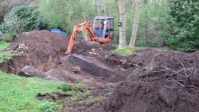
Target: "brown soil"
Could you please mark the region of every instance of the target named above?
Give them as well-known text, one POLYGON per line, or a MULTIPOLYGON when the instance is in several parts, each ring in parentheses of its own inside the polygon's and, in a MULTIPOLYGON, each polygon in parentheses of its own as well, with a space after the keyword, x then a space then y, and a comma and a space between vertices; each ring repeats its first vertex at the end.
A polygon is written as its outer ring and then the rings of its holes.
MULTIPOLYGON (((54 70, 58 71, 63 75, 55 75, 59 80, 61 76, 62 81, 70 82, 74 84, 80 82, 87 83, 93 96, 100 97, 101 101, 97 104, 91 103, 86 103, 83 107, 76 103, 82 100, 87 100, 83 98, 73 102, 70 108, 63 108, 63 111, 67 112, 90 112, 94 111, 99 112, 189 112, 196 112, 199 110, 199 106, 197 103, 199 99, 199 78, 198 74, 199 64, 198 52, 188 54, 186 53, 177 53, 170 51, 165 51, 158 49, 152 49, 152 48, 136 51, 136 55, 127 56, 127 57, 114 54, 110 52, 110 51, 116 48, 110 43, 106 44, 93 43, 85 42, 84 40, 77 38, 74 48, 73 53, 87 57, 91 57, 106 65, 111 68, 118 77, 111 77, 107 78, 103 77, 99 77, 87 72, 82 68, 67 60, 60 64, 60 57, 65 57, 64 53, 67 48, 69 38, 62 37, 61 35, 43 30, 45 31, 39 31, 25 32, 17 36, 12 44, 3 51, 9 50, 13 50, 16 52, 24 51, 23 56, 15 57, 8 63, 0 64, 0 69, 6 72, 18 74, 18 73, 24 66, 28 65, 37 69, 43 72, 46 72, 50 70, 54 70), (112 83, 117 88, 109 88, 112 83), (108 98, 107 93, 112 93, 108 98)), ((67 105, 72 103, 63 100, 68 94, 54 93, 42 94, 38 93, 38 99, 47 99, 53 101, 65 103, 67 105), (55 94, 59 97, 52 97, 55 94)))
POLYGON ((24 52, 22 57, 16 57, 13 59, 8 63, 1 65, 1 70, 2 70, 9 73, 13 73, 17 74, 21 69, 23 67, 27 65, 29 65, 38 69, 42 71, 46 71, 57 66, 59 58, 58 59, 58 55, 61 56, 64 52, 66 48, 66 46, 67 38, 65 38, 58 34, 48 32, 50 31, 39 31, 25 32, 19 35, 17 35, 13 43, 10 43, 12 44, 3 51, 12 50, 13 50, 17 52, 21 52, 22 50, 24 52))

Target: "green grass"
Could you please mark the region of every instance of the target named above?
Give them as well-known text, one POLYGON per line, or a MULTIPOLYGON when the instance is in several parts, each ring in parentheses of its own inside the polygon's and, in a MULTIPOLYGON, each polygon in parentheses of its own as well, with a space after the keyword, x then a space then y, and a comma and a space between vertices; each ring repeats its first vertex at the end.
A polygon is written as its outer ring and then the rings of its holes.
POLYGON ((127 56, 133 54, 135 54, 135 51, 133 50, 131 49, 133 48, 127 47, 123 49, 119 49, 119 48, 113 51, 115 53, 120 55, 127 56))
POLYGON ((4 49, 5 48, 11 44, 7 42, 4 42, 0 41, 0 51, 4 49))
MULTIPOLYGON (((19 56, 23 55, 23 52, 17 52, 13 53, 13 51, 7 51, 5 52, 0 52, 0 63, 8 62, 11 58, 12 59, 13 56, 19 56)), ((7 42, 0 41, 0 51, 4 49, 5 48, 11 44, 7 42)))
POLYGON ((137 50, 141 50, 149 48, 150 47, 134 47, 135 52, 137 50))
MULTIPOLYGON (((10 51, 8 52, 0 52, 0 63, 6 62, 7 61, 11 59, 12 57, 12 55, 10 51)), ((0 51, 4 49, 5 48, 11 44, 7 42, 0 41, 0 51)))
POLYGON ((30 78, 20 77, 16 75, 8 74, 4 73, 0 71, 0 112, 41 112, 40 108, 39 107, 43 102, 37 99, 36 97, 37 93, 49 93, 59 91, 61 90, 57 89, 61 84, 61 83, 50 81, 45 80, 37 78, 30 78))

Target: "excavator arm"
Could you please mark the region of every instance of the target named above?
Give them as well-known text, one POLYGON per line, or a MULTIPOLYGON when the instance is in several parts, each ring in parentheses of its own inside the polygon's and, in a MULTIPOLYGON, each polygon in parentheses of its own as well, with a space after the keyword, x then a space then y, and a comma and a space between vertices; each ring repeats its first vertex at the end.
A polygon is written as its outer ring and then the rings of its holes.
POLYGON ((73 31, 72 35, 71 35, 67 50, 65 53, 66 54, 70 54, 72 51, 75 41, 76 37, 78 33, 85 29, 87 29, 89 37, 88 39, 89 41, 93 41, 101 43, 106 43, 111 41, 112 40, 111 36, 112 38, 112 34, 110 34, 110 36, 104 39, 100 39, 96 37, 95 36, 95 35, 89 23, 85 22, 78 25, 75 25, 73 31))

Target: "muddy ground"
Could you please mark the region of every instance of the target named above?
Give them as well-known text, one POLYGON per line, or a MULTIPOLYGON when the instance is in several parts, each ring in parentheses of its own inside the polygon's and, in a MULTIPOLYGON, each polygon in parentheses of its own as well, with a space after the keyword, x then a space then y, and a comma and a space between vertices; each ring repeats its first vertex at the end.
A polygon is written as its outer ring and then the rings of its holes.
POLYGON ((23 52, 23 56, 17 56, 7 63, 0 64, 0 69, 5 72, 9 73, 20 74, 26 69, 37 70, 33 73, 38 73, 37 77, 41 77, 47 79, 56 81, 69 82, 73 84, 79 83, 79 82, 87 84, 93 96, 100 98, 100 102, 96 104, 92 102, 90 102, 80 106, 79 101, 81 100, 86 102, 86 98, 79 99, 75 101, 64 100, 68 96, 58 93, 49 93, 42 95, 38 93, 38 99, 47 99, 52 100, 52 94, 58 95, 60 97, 53 98, 53 101, 66 104, 62 110, 66 112, 93 112, 91 111, 100 112, 189 112, 198 112, 199 108, 198 99, 199 101, 199 84, 198 77, 199 61, 198 52, 190 53, 179 53, 171 51, 164 51, 160 49, 156 49, 150 48, 142 50, 137 50, 135 55, 123 56, 117 55, 112 52, 115 48, 111 43, 105 44, 93 43, 89 43, 77 37, 72 55, 65 56, 64 52, 66 51, 69 39, 58 34, 47 31, 46 30, 40 31, 36 31, 25 32, 17 36, 10 46, 3 50, 2 52, 10 50, 17 52, 23 52), (68 106, 69 104, 73 105, 68 106))

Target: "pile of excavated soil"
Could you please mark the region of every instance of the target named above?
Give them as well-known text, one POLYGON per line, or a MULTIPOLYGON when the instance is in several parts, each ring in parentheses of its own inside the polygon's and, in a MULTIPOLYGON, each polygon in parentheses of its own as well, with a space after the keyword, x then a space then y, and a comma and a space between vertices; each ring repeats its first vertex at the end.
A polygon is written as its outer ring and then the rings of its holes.
MULTIPOLYGON (((172 75, 166 73, 166 71, 161 71, 157 72, 157 70, 154 70, 154 71, 144 75, 124 81, 116 88, 115 89, 111 96, 106 100, 91 108, 89 111, 102 112, 198 112, 199 107, 198 102, 199 99, 198 92, 199 94, 198 87, 192 86, 186 86, 178 81, 174 79, 172 75)), ((87 112, 88 110, 82 110, 87 112)))
POLYGON ((13 73, 17 74, 23 67, 27 65, 30 66, 34 67, 42 71, 46 71, 57 66, 59 58, 57 57, 64 53, 67 48, 68 41, 67 38, 64 37, 59 34, 55 33, 52 33, 46 30, 40 31, 33 30, 35 31, 28 32, 24 32, 16 36, 16 37, 9 47, 8 45, 8 47, 3 51, 11 50, 17 52, 23 52, 23 56, 16 57, 12 59, 9 63, 1 64, 0 66, 1 70, 2 70, 9 73, 13 73))
POLYGON ((199 108, 198 102, 199 98, 199 70, 198 72, 199 66, 199 60, 198 58, 199 52, 192 53, 188 54, 184 53, 176 53, 168 51, 169 52, 158 52, 158 54, 155 54, 151 61, 148 65, 149 69, 145 71, 135 72, 129 77, 124 81, 123 81, 116 87, 114 91, 108 99, 102 101, 98 104, 89 108, 80 109, 75 111, 87 112, 91 111, 100 112, 198 112, 199 108))

